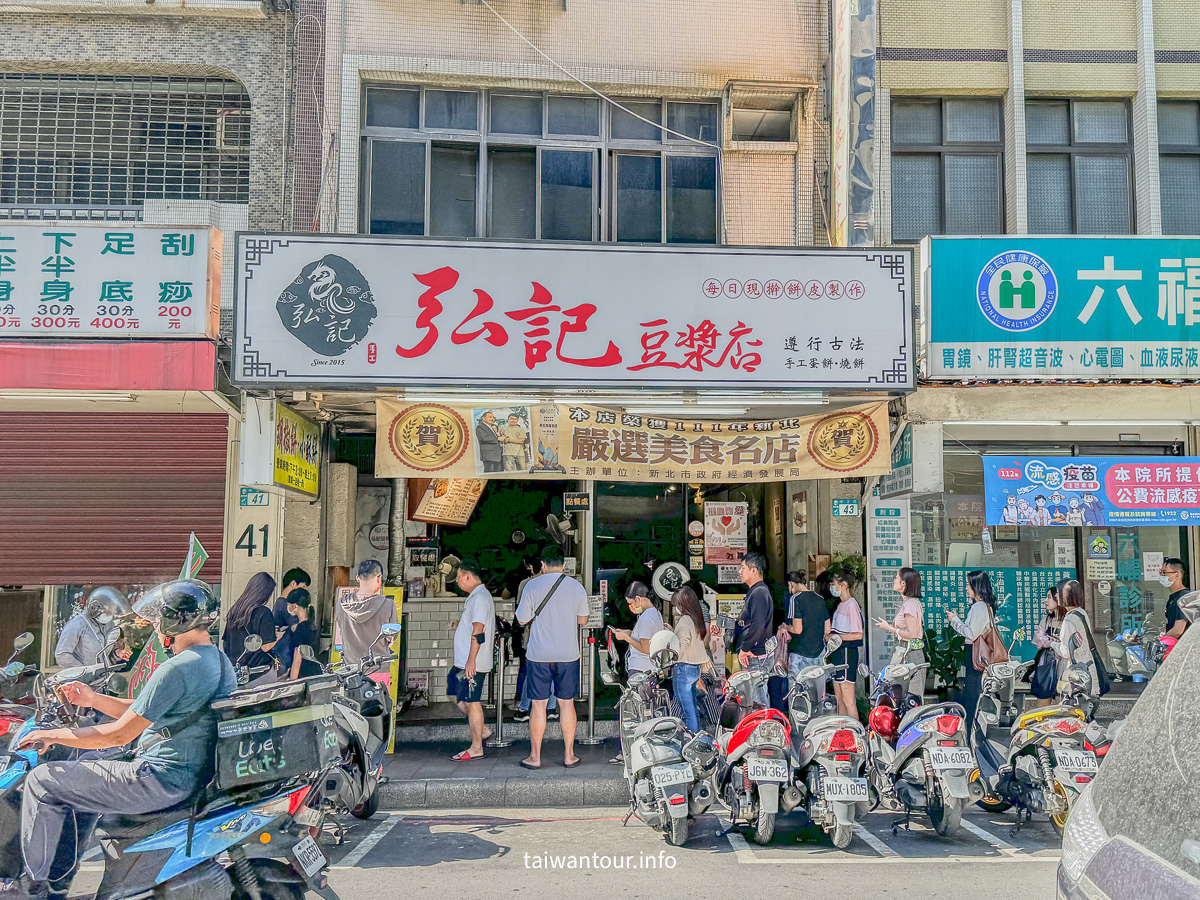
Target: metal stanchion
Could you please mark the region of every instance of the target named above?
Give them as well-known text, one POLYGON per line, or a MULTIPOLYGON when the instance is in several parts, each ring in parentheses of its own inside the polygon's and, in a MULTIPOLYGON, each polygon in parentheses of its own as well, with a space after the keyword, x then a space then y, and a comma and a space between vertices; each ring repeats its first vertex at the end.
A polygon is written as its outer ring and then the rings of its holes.
POLYGON ((596 639, 593 633, 589 632, 587 641, 589 649, 589 687, 587 712, 588 716, 587 731, 586 737, 577 738, 578 743, 585 745, 595 745, 602 744, 605 739, 596 736, 594 715, 595 711, 595 692, 596 686, 595 671, 597 659, 596 646, 596 639))
POLYGON ((492 748, 503 748, 513 745, 514 739, 504 739, 504 680, 507 658, 508 636, 503 636, 497 643, 498 664, 496 670, 497 674, 496 683, 496 718, 492 737, 485 741, 486 746, 492 748))

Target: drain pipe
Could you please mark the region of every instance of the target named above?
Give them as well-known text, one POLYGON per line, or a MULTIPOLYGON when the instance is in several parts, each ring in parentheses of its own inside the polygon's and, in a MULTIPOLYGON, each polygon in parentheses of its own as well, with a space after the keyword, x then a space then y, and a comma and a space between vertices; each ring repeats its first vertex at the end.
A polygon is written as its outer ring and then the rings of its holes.
POLYGON ((394 477, 391 481, 391 500, 388 521, 388 539, 389 537, 387 584, 394 587, 405 585, 405 522, 407 518, 407 479, 394 477))

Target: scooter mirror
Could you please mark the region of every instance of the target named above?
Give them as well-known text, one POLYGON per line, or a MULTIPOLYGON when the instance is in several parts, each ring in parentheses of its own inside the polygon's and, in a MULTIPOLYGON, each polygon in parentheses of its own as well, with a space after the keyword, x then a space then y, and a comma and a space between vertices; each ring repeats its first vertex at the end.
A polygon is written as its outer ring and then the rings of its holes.
POLYGON ((381 627, 381 636, 394 637, 400 634, 402 627, 400 623, 387 623, 381 627))
POLYGON ((256 652, 262 649, 263 641, 259 635, 251 634, 246 637, 244 641, 244 650, 251 652, 256 652))
POLYGON ((872 677, 871 671, 867 665, 861 662, 858 667, 858 673, 860 677, 868 679, 872 677))
POLYGON ((23 632, 14 639, 14 649, 18 652, 25 649, 34 643, 35 639, 34 635, 29 632, 23 632))
POLYGON ((309 660, 315 659, 315 655, 312 647, 307 644, 302 644, 299 648, 299 652, 302 658, 309 660))

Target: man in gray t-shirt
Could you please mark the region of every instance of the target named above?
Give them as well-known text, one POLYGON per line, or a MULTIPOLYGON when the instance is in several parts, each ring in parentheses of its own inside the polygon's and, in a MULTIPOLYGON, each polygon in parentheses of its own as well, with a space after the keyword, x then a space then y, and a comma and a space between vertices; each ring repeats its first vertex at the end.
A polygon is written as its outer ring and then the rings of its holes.
POLYGON ((550 545, 541 553, 541 575, 530 580, 523 590, 515 617, 521 625, 531 625, 526 648, 527 679, 532 700, 530 718, 531 753, 520 765, 534 770, 541 767, 541 747, 546 727, 548 702, 551 695, 558 699, 565 750, 564 765, 570 769, 581 762, 573 753, 577 719, 573 701, 579 693, 579 628, 587 624, 589 611, 586 592, 576 579, 564 574, 564 558, 560 547, 550 545))
POLYGON ((145 814, 173 807, 195 793, 210 777, 216 727, 210 703, 229 695, 237 686, 233 665, 211 641, 208 630, 219 607, 207 585, 193 580, 180 580, 161 587, 162 605, 154 624, 161 641, 175 656, 155 670, 136 701, 100 695, 81 682, 67 682, 60 690, 76 706, 90 707, 114 719, 88 728, 34 730, 21 739, 22 748, 36 743, 88 750, 105 750, 138 741, 133 760, 80 759, 39 764, 26 778, 22 808, 22 847, 27 871, 18 885, 10 880, 0 886, 0 896, 43 898, 66 817, 74 812, 82 834, 100 814, 117 810, 129 814, 145 814))

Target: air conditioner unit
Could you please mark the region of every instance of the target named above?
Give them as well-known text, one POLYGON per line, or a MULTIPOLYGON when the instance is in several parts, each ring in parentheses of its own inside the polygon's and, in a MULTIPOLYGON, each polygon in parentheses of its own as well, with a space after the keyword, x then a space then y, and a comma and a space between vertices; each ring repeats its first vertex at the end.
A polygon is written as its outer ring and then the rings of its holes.
POLYGON ((250 146, 250 111, 227 109, 216 113, 216 146, 219 153, 227 157, 240 157, 248 154, 250 146))

